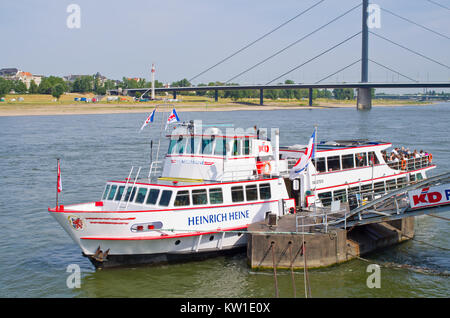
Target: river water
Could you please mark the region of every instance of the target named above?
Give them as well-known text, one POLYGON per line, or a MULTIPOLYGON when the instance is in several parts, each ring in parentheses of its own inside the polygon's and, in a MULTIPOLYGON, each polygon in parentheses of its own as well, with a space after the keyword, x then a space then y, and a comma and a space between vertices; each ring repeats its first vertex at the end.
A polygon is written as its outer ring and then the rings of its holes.
MULTIPOLYGON (((132 165, 145 167, 147 174, 150 151, 150 137, 156 141, 159 131, 159 123, 150 124, 139 134, 139 129, 148 114, 110 114, 106 115, 83 115, 0 117, 0 181, 0 223, 2 230, 0 245, 0 297, 237 297, 275 297, 273 271, 253 271, 248 267, 245 254, 214 258, 203 261, 171 265, 101 270, 96 270, 69 237, 49 214, 46 208, 55 206, 56 158, 61 157, 63 193, 60 203, 67 204, 99 200, 106 180, 126 178, 132 165), (70 273, 66 271, 69 264, 77 264, 81 269, 81 288, 68 288, 66 281, 70 273)), ((280 145, 306 144, 315 124, 318 124, 318 140, 361 138, 391 142, 395 145, 431 152, 437 167, 432 174, 447 172, 450 168, 450 103, 427 106, 376 107, 369 111, 357 111, 353 109, 322 109, 220 112, 177 112, 183 121, 199 119, 205 124, 232 124, 236 127, 280 128, 280 145)), ((450 297, 449 222, 428 216, 416 217, 416 239, 366 256, 371 263, 391 262, 429 269, 445 275, 439 275, 403 268, 381 267, 381 288, 367 288, 368 262, 353 260, 343 264, 308 271, 312 297, 450 297)), ((290 272, 278 270, 279 297, 293 297, 293 290, 290 272)), ((304 296, 303 270, 294 274, 298 298, 304 296)), ((167 150, 165 140, 162 149, 167 150)))

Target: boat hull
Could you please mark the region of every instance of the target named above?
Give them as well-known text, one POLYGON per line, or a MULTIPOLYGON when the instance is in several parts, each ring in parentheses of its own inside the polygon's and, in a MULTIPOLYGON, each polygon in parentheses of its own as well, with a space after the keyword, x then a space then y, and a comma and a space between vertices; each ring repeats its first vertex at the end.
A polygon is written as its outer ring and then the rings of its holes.
POLYGON ((112 255, 108 255, 107 259, 103 261, 100 261, 89 255, 82 254, 87 257, 96 268, 113 268, 120 267, 143 266, 148 266, 166 264, 173 264, 204 260, 215 257, 236 255, 241 253, 245 253, 246 249, 246 244, 224 248, 220 250, 216 249, 206 250, 202 250, 194 253, 192 252, 178 252, 146 254, 134 254, 112 255))

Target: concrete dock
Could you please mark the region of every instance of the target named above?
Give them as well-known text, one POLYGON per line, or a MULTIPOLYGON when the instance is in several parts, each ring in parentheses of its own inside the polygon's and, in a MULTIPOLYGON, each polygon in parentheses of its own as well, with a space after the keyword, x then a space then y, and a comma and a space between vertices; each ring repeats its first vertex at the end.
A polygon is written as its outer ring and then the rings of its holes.
POLYGON ((392 221, 356 226, 349 228, 328 227, 327 232, 313 227, 306 228, 302 233, 296 232, 296 214, 288 214, 279 218, 276 225, 269 225, 267 221, 251 224, 248 229, 249 234, 248 238, 247 255, 249 266, 254 269, 277 268, 304 268, 306 262, 308 268, 315 268, 328 266, 344 262, 382 248, 388 247, 414 237, 414 217, 408 217, 392 221), (304 254, 302 246, 303 241, 305 245, 304 254))

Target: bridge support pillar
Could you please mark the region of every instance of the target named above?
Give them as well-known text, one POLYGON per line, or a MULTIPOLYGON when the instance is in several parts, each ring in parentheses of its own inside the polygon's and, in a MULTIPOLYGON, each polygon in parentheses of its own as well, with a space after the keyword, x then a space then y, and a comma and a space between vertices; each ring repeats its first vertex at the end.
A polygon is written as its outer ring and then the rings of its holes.
POLYGON ((263 95, 263 89, 260 89, 260 105, 263 105, 264 101, 263 98, 264 100, 263 95))
POLYGON ((215 98, 215 102, 218 102, 218 90, 215 90, 215 96, 214 94, 215 98))
POLYGON ((175 91, 173 91, 173 99, 177 99, 177 92, 175 91))
POLYGON ((358 88, 357 91, 358 91, 357 96, 357 109, 360 110, 370 110, 372 106, 372 102, 371 89, 369 88, 358 88))
POLYGON ((311 88, 309 88, 309 106, 312 106, 313 104, 313 89, 311 88))

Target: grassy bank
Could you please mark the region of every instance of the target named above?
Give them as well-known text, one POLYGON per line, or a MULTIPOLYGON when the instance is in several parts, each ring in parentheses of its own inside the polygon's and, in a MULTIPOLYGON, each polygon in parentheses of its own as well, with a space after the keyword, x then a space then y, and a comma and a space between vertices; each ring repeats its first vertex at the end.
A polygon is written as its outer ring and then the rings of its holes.
MULTIPOLYGON (((81 94, 69 93, 62 95, 58 101, 50 95, 39 94, 5 95, 5 101, 0 102, 0 116, 43 115, 74 114, 130 113, 134 113, 147 112, 152 109, 157 105, 161 107, 171 107, 169 104, 174 106, 183 111, 206 111, 249 110, 296 109, 309 108, 307 99, 298 100, 290 99, 279 99, 275 100, 265 99, 263 106, 259 105, 259 99, 242 99, 237 101, 227 98, 219 98, 219 102, 215 102, 213 98, 202 96, 188 96, 178 95, 178 102, 166 102, 162 100, 143 102, 135 102, 132 97, 126 96, 121 96, 121 100, 108 102, 105 98, 96 103, 89 103, 73 100, 77 97, 93 98, 95 94, 81 94), (24 99, 19 101, 20 97, 24 99)), ((313 101, 313 108, 330 108, 355 107, 357 100, 341 100, 318 98, 313 101)), ((423 102, 399 100, 373 99, 373 106, 396 106, 407 105, 430 104, 429 102, 423 102)), ((171 98, 170 95, 165 98, 171 98)))

